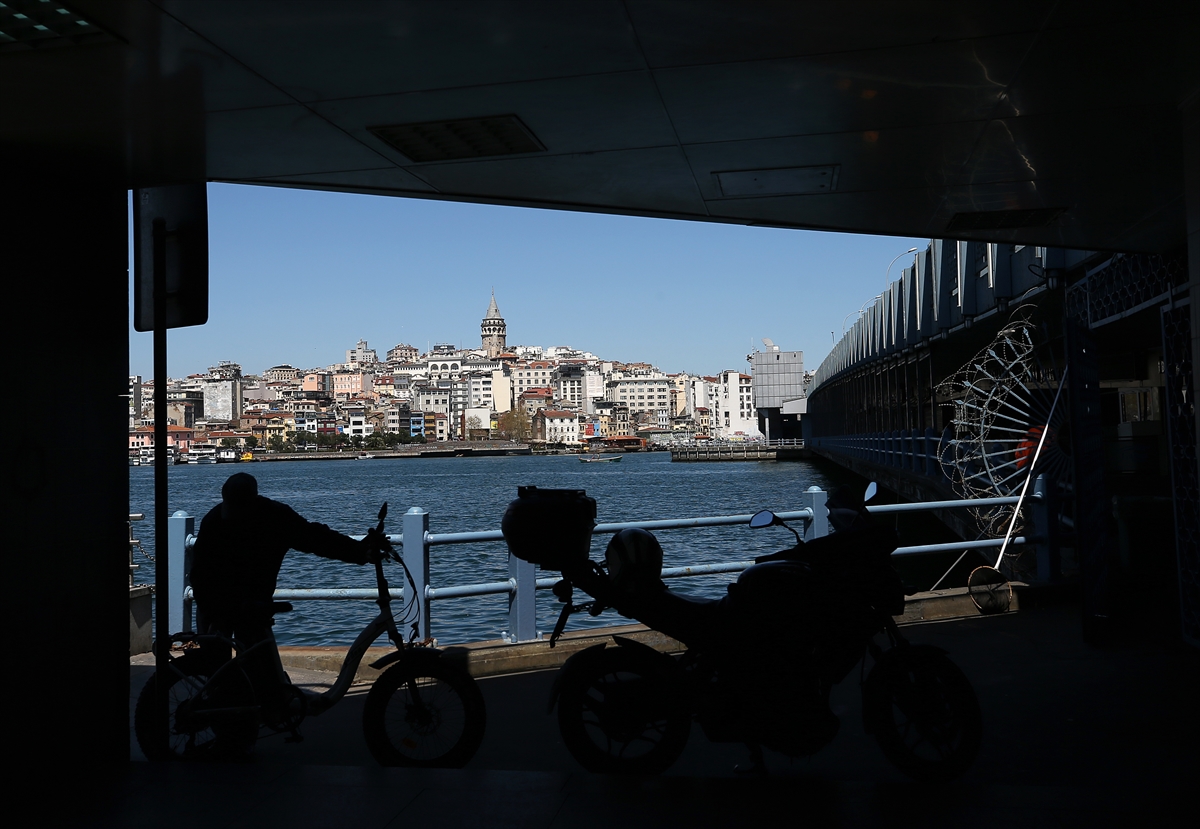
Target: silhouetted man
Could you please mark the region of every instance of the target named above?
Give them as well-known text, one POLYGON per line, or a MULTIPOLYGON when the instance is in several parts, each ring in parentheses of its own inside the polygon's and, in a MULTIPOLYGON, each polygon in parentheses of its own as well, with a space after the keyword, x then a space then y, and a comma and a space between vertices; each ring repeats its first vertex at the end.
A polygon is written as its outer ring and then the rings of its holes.
MULTIPOLYGON (((307 521, 287 505, 259 495, 256 478, 246 473, 235 473, 222 487, 222 502, 204 516, 194 548, 190 579, 198 609, 200 632, 217 632, 234 637, 244 649, 270 638, 273 594, 281 564, 289 548, 355 564, 367 564, 370 547, 366 541, 357 541, 322 524, 307 521)), ((255 684, 275 682, 281 693, 287 681, 273 644, 262 647, 263 654, 252 662, 255 684)))

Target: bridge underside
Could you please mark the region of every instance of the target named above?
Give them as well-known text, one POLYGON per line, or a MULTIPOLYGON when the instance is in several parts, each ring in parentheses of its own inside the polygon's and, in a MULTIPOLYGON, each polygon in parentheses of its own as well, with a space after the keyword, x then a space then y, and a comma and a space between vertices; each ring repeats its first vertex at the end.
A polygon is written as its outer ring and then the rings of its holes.
POLYGON ((0 12, 0 93, 6 304, 10 329, 29 331, 17 365, 86 373, 89 435, 76 446, 60 438, 33 441, 25 411, 5 406, 9 548, 8 580, 27 584, 30 558, 53 574, 53 589, 21 589, 11 615, 31 623, 11 659, 28 666, 72 642, 71 670, 87 679, 85 712, 74 683, 54 684, 26 703, 9 739, 27 765, 60 758, 65 746, 95 774, 126 757, 126 591, 127 190, 176 182, 221 181, 759 225, 1174 254, 1189 248, 1189 282, 1200 283, 1200 59, 1197 17, 1182 5, 1038 1, 958 4, 678 2, 647 0, 577 3, 209 2, 205 0, 7 0, 0 12), (86 538, 51 536, 67 516, 86 538))

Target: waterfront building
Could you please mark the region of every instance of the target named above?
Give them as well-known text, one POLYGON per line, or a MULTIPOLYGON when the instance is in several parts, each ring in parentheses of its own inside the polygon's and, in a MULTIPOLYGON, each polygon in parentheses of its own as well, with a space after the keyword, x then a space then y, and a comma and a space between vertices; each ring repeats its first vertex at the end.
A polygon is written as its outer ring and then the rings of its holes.
POLYGON ((753 406, 752 377, 732 370, 719 373, 712 395, 712 422, 714 436, 726 439, 752 439, 760 436, 753 406))
POLYGON ((546 408, 537 410, 532 419, 533 439, 537 441, 574 446, 579 446, 579 417, 578 412, 546 408))
POLYGON ((631 413, 666 411, 670 408, 669 380, 651 367, 650 369, 639 368, 631 372, 615 372, 606 384, 606 400, 627 403, 631 413))
POLYGON ((129 425, 133 426, 137 424, 141 417, 142 407, 142 377, 139 375, 130 375, 128 386, 128 407, 129 425))
POLYGON ((235 420, 241 415, 243 407, 242 381, 239 369, 238 376, 213 376, 204 379, 201 385, 203 400, 203 416, 210 419, 235 420))
POLYGON ((548 361, 529 361, 514 363, 511 368, 511 374, 514 394, 518 397, 527 390, 533 388, 547 388, 552 387, 552 375, 555 369, 555 365, 548 361))
MULTIPOLYGON (((195 440, 195 429, 179 425, 167 425, 167 444, 179 451, 187 451, 195 440)), ((139 426, 129 430, 129 438, 128 449, 154 448, 155 442, 153 424, 146 426, 139 426)))
POLYGON ((753 401, 759 431, 767 438, 801 438, 798 416, 803 413, 806 401, 806 381, 802 351, 783 351, 769 339, 763 338, 764 351, 755 351, 747 357, 751 365, 753 401))
POLYGON ((601 437, 612 437, 633 435, 629 406, 625 403, 608 400, 597 400, 594 404, 596 416, 601 428, 601 437))

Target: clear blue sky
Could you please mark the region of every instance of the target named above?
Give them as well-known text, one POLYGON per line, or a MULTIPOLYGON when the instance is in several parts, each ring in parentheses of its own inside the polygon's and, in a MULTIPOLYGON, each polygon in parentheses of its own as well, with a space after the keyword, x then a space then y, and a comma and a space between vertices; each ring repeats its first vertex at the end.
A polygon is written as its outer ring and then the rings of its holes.
MULTIPOLYGON (((889 261, 909 247, 924 247, 926 240, 812 232, 273 188, 210 184, 210 314, 206 326, 171 330, 169 337, 169 374, 174 377, 202 372, 220 360, 233 360, 251 374, 283 362, 301 368, 339 363, 361 338, 381 355, 401 341, 423 350, 437 341, 479 348, 480 326, 492 288, 507 325, 509 345, 570 345, 608 359, 651 362, 665 371, 711 374, 724 369, 746 370, 745 356, 767 336, 785 350, 804 350, 806 367, 814 370, 831 348, 831 330, 840 338, 844 319, 881 291, 889 261)), ((130 329, 130 372, 149 378, 153 373, 151 335, 130 329)), ((908 258, 903 256, 890 271, 894 280, 908 258)))

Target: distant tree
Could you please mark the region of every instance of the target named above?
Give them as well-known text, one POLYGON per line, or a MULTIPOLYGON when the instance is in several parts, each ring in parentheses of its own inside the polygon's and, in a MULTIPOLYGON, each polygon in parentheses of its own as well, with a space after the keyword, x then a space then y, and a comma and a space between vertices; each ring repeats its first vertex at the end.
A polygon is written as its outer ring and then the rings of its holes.
POLYGON ((268 448, 276 452, 284 450, 285 445, 284 438, 280 435, 276 434, 270 436, 267 441, 268 448))
POLYGON ((226 437, 221 439, 220 446, 224 448, 233 448, 238 446, 238 439, 231 437, 226 437))
POLYGON ((245 440, 245 447, 249 450, 253 450, 257 448, 259 442, 256 436, 250 435, 245 440))
POLYGON ((364 443, 367 449, 378 449, 386 447, 387 443, 383 434, 378 432, 374 432, 365 439, 364 443))
POLYGON ((508 440, 519 443, 527 442, 530 438, 532 433, 532 424, 529 416, 523 409, 514 409, 500 415, 498 422, 498 430, 500 435, 508 440))

